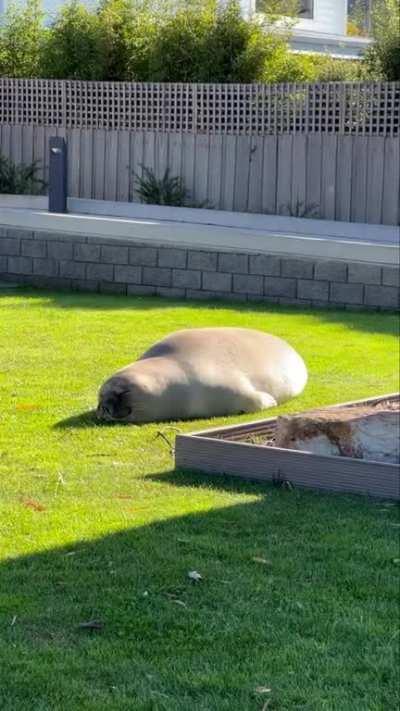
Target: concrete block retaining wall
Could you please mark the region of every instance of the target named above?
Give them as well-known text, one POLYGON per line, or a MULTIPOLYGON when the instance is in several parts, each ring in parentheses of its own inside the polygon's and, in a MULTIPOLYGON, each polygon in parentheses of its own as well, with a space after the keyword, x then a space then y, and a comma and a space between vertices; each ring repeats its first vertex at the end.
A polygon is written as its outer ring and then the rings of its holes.
POLYGON ((227 251, 174 247, 157 244, 144 244, 129 240, 119 240, 76 234, 67 234, 0 228, 0 279, 46 288, 138 295, 155 295, 199 299, 223 298, 229 301, 260 301, 287 305, 385 310, 399 309, 399 271, 397 267, 361 263, 260 254, 249 252, 234 253, 227 251))

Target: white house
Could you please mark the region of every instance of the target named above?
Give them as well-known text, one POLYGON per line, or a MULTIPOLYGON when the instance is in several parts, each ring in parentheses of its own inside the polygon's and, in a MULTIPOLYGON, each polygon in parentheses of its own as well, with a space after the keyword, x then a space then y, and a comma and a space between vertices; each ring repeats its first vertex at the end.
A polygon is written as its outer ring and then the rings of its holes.
MULTIPOLYGON (((359 58, 370 44, 370 39, 362 37, 351 37, 347 35, 348 0, 299 0, 300 8, 298 21, 294 28, 291 43, 292 49, 297 52, 301 52, 330 54, 335 57, 350 58, 359 58)), ((265 0, 241 0, 242 7, 250 14, 259 12, 265 4, 265 0)))

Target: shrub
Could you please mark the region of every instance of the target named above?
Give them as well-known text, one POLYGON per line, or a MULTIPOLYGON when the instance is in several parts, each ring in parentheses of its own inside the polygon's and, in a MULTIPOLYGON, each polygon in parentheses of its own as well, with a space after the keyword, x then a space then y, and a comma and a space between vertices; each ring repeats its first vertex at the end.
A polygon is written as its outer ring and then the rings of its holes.
POLYGON ((162 178, 158 179, 154 174, 152 170, 146 167, 142 166, 143 172, 143 176, 135 175, 135 181, 137 185, 137 192, 142 203, 157 205, 180 206, 184 206, 188 195, 182 178, 178 177, 171 177, 167 168, 162 178))
POLYGON ((23 77, 36 77, 39 73, 40 59, 45 32, 43 25, 43 14, 40 0, 27 0, 25 7, 12 2, 8 5, 4 15, 0 22, 0 75, 18 78, 23 77))
POLYGON ((17 165, 12 161, 4 156, 0 152, 0 194, 40 194, 44 192, 46 186, 45 182, 36 175, 39 169, 37 160, 30 164, 23 164, 17 165))
POLYGON ((226 5, 220 5, 214 0, 210 0, 199 7, 195 4, 181 7, 174 13, 170 13, 160 25, 150 51, 149 71, 151 80, 165 82, 169 81, 206 82, 251 82, 264 80, 265 66, 277 50, 285 47, 285 36, 283 31, 272 31, 276 21, 270 17, 264 24, 256 20, 247 20, 242 17, 240 6, 236 0, 229 0, 226 5))
POLYGON ((145 6, 140 6, 132 0, 104 0, 100 7, 98 15, 104 33, 106 44, 105 50, 107 58, 104 78, 108 80, 137 81, 151 80, 149 65, 151 47, 154 42, 158 24, 156 11, 150 12, 145 6))
POLYGON ((400 79, 400 9, 397 0, 378 0, 377 4, 372 14, 372 32, 375 42, 367 51, 364 57, 363 63, 366 73, 370 78, 377 79, 383 79, 389 81, 396 81, 400 79))
POLYGON ((47 32, 47 37, 42 54, 41 71, 42 75, 49 78, 93 80, 101 80, 105 78, 107 60, 105 32, 98 15, 87 8, 77 0, 71 0, 68 4, 64 5, 61 9, 47 32))

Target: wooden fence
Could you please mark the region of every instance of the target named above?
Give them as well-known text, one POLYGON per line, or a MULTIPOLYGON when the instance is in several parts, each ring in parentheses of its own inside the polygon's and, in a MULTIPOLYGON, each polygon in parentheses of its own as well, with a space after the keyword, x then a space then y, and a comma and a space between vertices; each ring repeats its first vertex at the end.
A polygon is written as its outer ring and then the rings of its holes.
POLYGON ((310 215, 331 219, 382 224, 397 224, 399 215, 399 191, 400 155, 398 138, 330 135, 325 134, 262 136, 202 135, 174 133, 161 133, 146 131, 74 129, 2 125, 0 129, 0 146, 3 153, 17 162, 28 162, 34 159, 40 160, 45 178, 48 170, 48 142, 51 135, 63 135, 68 143, 69 195, 79 197, 124 201, 137 201, 134 174, 140 174, 143 165, 153 170, 160 177, 168 166, 172 175, 182 175, 193 202, 206 202, 219 209, 277 214, 310 215))
POLYGON ((67 139, 69 164, 69 195, 79 197, 125 201, 138 199, 134 176, 141 173, 144 165, 161 177, 168 166, 171 175, 182 175, 193 202, 228 210, 315 216, 331 219, 382 224, 399 224, 400 136, 400 83, 345 83, 268 85, 204 84, 158 84, 0 79, 0 151, 18 163, 39 160, 44 178, 48 170, 48 144, 50 136, 61 135, 67 139))
POLYGON ((177 133, 249 135, 272 135, 288 133, 331 133, 345 135, 395 136, 400 134, 400 82, 339 82, 308 84, 219 84, 95 82, 21 79, 0 79, 0 123, 57 127, 154 131, 177 133))

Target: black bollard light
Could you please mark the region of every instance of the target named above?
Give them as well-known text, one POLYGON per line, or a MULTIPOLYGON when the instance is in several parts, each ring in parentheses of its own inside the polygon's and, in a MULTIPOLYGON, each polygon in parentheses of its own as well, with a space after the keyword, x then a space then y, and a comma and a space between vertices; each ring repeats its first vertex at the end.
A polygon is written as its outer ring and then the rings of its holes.
POLYGON ((67 211, 67 147, 65 139, 61 137, 51 137, 49 143, 50 151, 49 174, 49 212, 54 212, 61 213, 67 211))

